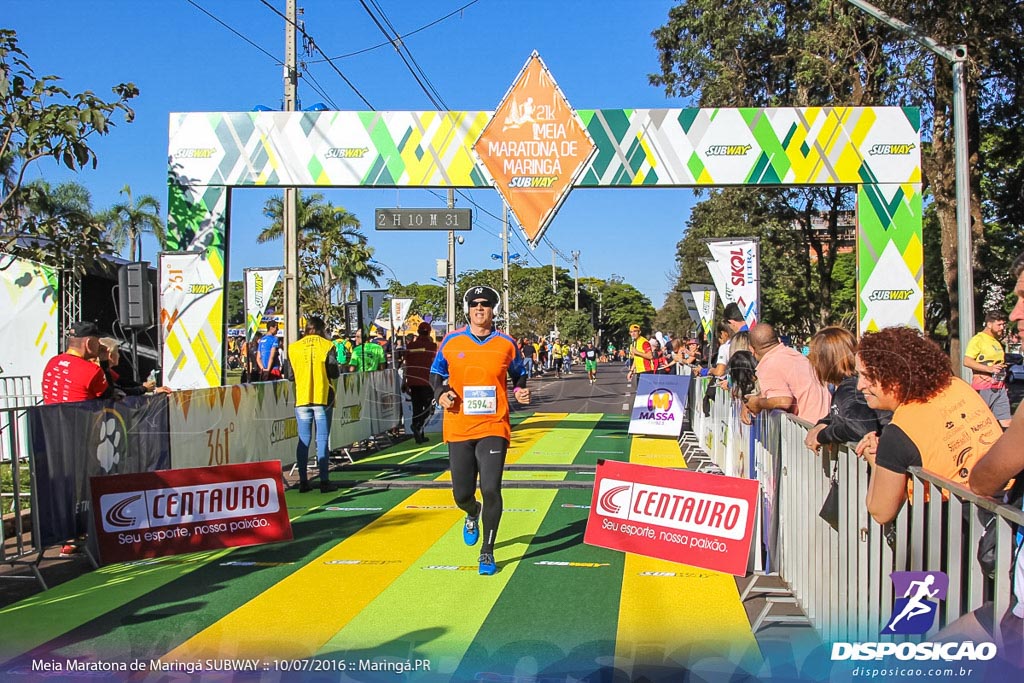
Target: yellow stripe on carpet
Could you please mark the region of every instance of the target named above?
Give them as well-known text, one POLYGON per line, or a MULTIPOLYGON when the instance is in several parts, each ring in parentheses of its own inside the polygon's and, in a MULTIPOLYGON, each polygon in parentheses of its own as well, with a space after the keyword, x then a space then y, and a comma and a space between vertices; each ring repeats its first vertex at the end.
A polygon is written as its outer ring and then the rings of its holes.
MULTIPOLYGON (((161 659, 188 662, 209 658, 261 658, 272 652, 276 658, 307 658, 312 656, 356 615, 376 598, 401 574, 413 568, 418 571, 418 559, 456 525, 464 514, 453 503, 451 491, 446 489, 419 490, 403 502, 311 562, 183 643, 161 659)), ((552 415, 525 419, 514 432, 508 460, 513 463, 547 433, 552 415)), ((450 474, 446 472, 438 480, 450 480, 450 474)))
MULTIPOLYGON (((686 665, 708 656, 723 657, 732 662, 742 662, 749 670, 759 662, 760 654, 737 590, 735 578, 731 575, 633 554, 626 554, 616 641, 616 666, 629 672, 633 665, 660 663, 686 665)), ((631 442, 630 463, 660 467, 685 468, 682 453, 675 438, 635 436, 631 442)))

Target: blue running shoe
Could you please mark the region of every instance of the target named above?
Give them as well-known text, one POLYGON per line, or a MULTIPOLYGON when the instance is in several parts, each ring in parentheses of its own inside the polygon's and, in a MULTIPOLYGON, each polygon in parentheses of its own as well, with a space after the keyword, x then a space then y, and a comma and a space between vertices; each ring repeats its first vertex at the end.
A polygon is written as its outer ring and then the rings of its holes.
POLYGON ((493 554, 485 553, 480 555, 479 560, 479 575, 491 575, 495 574, 497 568, 493 554))
POLYGON ((479 540, 480 535, 478 518, 473 518, 466 516, 463 532, 464 543, 469 546, 475 545, 479 540))

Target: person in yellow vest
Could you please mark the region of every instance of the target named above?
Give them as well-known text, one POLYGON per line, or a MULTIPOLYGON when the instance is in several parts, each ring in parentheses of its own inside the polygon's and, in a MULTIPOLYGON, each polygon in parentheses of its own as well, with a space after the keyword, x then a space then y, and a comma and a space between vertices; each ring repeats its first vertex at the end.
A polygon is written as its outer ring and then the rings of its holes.
POLYGON ((863 336, 857 351, 856 367, 859 378, 857 389, 863 392, 867 405, 876 410, 893 410, 892 418, 879 437, 869 434, 858 444, 857 451, 872 467, 866 503, 868 511, 877 522, 884 524, 895 519, 905 500, 915 501, 910 490, 908 468, 916 466, 966 487, 974 465, 1003 433, 1000 425, 982 398, 964 381, 953 375, 949 356, 936 344, 916 330, 906 327, 890 327, 863 336))
POLYGON ((340 374, 336 347, 326 336, 324 320, 316 316, 308 316, 303 338, 288 346, 288 356, 290 363, 290 372, 295 383, 295 410, 299 440, 296 449, 296 457, 300 480, 299 490, 304 493, 313 489, 308 481, 307 467, 310 443, 314 424, 316 433, 316 453, 319 470, 320 491, 324 493, 337 490, 338 485, 329 481, 328 447, 330 424, 330 414, 334 396, 333 382, 340 374))
POLYGON ((653 371, 653 354, 652 347, 649 341, 642 336, 639 324, 632 324, 629 328, 629 333, 631 338, 630 353, 632 360, 632 365, 627 379, 632 379, 633 375, 645 373, 649 373, 653 371))

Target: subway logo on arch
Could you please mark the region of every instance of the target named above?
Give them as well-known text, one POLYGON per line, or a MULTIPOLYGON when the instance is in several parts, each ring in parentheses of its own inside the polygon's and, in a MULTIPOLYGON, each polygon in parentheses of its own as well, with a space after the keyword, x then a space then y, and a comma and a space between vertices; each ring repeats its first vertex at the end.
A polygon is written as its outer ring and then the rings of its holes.
POLYGON ((655 389, 649 394, 647 404, 647 412, 640 411, 639 419, 649 419, 670 421, 675 419, 674 415, 671 411, 674 401, 674 396, 671 391, 664 389, 655 389))
POLYGON ((731 539, 742 539, 746 533, 749 506, 746 499, 675 488, 671 488, 608 478, 603 478, 600 484, 597 497, 597 513, 603 516, 651 524, 656 526, 731 539))

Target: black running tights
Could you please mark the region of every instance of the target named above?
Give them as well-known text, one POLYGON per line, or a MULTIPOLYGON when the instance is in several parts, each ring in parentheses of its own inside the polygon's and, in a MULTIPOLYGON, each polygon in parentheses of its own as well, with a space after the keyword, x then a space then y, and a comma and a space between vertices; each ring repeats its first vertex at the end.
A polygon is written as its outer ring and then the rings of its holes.
POLYGON ((492 553, 503 507, 501 488, 503 469, 509 443, 505 438, 493 436, 475 440, 448 443, 454 501, 468 516, 481 517, 484 535, 481 553, 492 553), (482 512, 475 495, 478 473, 482 500, 482 512))

